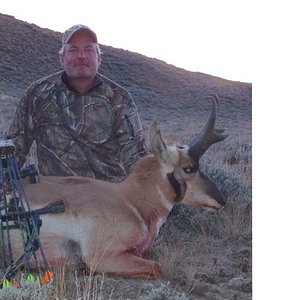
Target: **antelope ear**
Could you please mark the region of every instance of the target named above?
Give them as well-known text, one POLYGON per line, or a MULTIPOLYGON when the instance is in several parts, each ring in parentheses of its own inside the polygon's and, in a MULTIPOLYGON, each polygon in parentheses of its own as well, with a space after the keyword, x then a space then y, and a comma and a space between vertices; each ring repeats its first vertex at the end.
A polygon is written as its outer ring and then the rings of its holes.
POLYGON ((167 162, 168 158, 168 154, 166 145, 161 135, 161 133, 157 125, 157 122, 153 122, 150 126, 149 132, 150 138, 150 142, 154 156, 158 158, 161 161, 167 162))

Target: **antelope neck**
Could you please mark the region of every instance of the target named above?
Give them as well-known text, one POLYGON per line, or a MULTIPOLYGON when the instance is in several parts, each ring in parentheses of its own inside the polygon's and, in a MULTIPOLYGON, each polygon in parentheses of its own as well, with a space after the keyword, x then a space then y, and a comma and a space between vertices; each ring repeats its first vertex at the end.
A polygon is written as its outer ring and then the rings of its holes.
POLYGON ((176 196, 174 200, 175 204, 176 203, 180 202, 183 198, 185 193, 185 190, 183 190, 182 184, 186 185, 185 184, 184 182, 180 183, 176 178, 174 174, 174 172, 170 173, 168 173, 167 176, 168 179, 170 184, 173 188, 175 192, 176 196))

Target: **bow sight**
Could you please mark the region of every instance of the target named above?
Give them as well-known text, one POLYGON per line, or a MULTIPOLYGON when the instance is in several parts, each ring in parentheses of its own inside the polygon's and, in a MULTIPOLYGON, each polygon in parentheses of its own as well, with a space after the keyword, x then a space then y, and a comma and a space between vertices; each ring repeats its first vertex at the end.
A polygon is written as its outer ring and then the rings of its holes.
POLYGON ((29 177, 31 183, 36 183, 38 179, 38 173, 34 165, 29 166, 20 171, 15 158, 15 146, 11 140, 4 140, 0 142, 0 241, 1 248, 0 281, 0 287, 20 286, 20 281, 17 276, 24 278, 24 273, 26 278, 31 281, 33 277, 34 279, 42 284, 52 281, 53 276, 46 259, 39 236, 39 232, 42 222, 39 216, 45 213, 62 211, 64 207, 56 207, 50 206, 34 211, 30 209, 30 205, 22 184, 22 178, 29 177), (22 245, 23 253, 16 258, 14 248, 16 242, 22 245), (31 274, 36 274, 35 277, 31 274))

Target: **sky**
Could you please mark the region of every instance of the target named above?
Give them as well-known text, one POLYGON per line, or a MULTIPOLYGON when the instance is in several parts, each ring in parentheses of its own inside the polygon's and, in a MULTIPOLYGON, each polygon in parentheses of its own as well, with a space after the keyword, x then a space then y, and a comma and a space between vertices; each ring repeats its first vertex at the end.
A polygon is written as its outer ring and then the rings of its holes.
POLYGON ((231 0, 116 0, 77 1, 53 0, 47 2, 39 0, 10 0, 8 1, 1 1, 0 12, 11 15, 18 19, 33 23, 41 27, 61 32, 76 24, 81 23, 89 26, 97 33, 99 42, 102 44, 135 52, 158 59, 190 71, 197 71, 231 80, 247 82, 253 82, 252 43, 252 28, 253 18, 251 1, 231 0))

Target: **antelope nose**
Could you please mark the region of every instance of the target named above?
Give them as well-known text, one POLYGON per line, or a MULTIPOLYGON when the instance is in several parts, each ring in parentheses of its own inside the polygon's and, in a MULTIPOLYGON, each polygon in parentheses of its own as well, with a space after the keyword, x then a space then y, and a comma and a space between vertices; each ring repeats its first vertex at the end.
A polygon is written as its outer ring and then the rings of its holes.
POLYGON ((220 193, 219 197, 216 198, 218 199, 216 199, 218 203, 222 206, 225 206, 226 205, 226 201, 223 195, 220 193))

